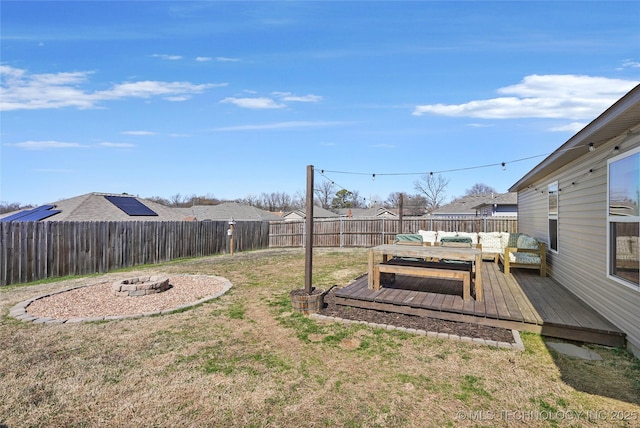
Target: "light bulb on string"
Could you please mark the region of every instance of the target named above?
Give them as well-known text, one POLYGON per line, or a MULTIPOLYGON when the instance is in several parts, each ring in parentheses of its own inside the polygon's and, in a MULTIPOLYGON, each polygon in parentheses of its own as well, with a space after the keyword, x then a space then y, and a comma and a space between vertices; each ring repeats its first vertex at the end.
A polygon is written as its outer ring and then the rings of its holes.
POLYGON ((506 170, 506 163, 504 162, 502 162, 501 165, 503 171, 506 170))

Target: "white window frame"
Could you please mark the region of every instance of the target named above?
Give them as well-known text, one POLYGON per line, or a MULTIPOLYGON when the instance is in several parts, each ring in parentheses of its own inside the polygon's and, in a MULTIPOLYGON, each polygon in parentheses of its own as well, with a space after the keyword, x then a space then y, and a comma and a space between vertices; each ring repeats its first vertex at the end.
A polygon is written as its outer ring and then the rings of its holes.
POLYGON ((554 253, 558 253, 559 251, 559 184, 557 180, 556 181, 549 183, 547 187, 547 208, 548 214, 547 229, 548 244, 547 248, 554 253), (550 208, 550 197, 554 192, 556 196, 556 213, 552 215, 550 208), (556 248, 552 248, 552 239, 550 221, 555 219, 555 232, 556 248))
POLYGON ((640 283, 636 284, 618 276, 612 274, 613 267, 611 265, 612 261, 611 246, 611 222, 619 223, 630 222, 628 223, 640 222, 640 216, 632 216, 628 217, 620 216, 610 216, 610 168, 611 164, 620 160, 634 155, 640 153, 640 147, 638 147, 611 158, 608 159, 607 166, 606 187, 607 191, 606 208, 606 253, 607 261, 606 266, 608 278, 627 287, 640 292, 640 283))

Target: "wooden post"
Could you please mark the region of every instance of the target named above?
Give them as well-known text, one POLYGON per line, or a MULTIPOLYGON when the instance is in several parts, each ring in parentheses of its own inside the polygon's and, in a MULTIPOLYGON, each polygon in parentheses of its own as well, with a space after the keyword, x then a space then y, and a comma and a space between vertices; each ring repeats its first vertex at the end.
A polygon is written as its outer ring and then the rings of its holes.
POLYGON ((306 206, 305 243, 305 292, 310 295, 313 291, 312 278, 313 238, 313 222, 314 218, 313 214, 314 190, 314 169, 313 165, 308 165, 307 170, 306 206))
POLYGON ((398 203, 399 201, 399 233, 402 234, 403 232, 403 193, 400 193, 398 203))
POLYGON ((230 223, 229 221, 230 227, 230 232, 231 230, 230 239, 230 254, 233 255, 234 253, 234 238, 235 226, 235 222, 232 217, 230 223))

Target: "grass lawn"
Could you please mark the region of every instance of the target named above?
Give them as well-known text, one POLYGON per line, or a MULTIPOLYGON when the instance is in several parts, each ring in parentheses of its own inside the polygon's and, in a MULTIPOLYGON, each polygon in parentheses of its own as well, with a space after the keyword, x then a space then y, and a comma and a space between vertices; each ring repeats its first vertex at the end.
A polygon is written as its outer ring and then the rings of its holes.
MULTIPOLYGON (((506 350, 354 325, 319 323, 291 311, 289 292, 304 285, 304 252, 297 250, 268 250, 185 260, 139 269, 135 272, 220 275, 232 281, 233 289, 218 299, 191 309, 167 315, 117 321, 56 325, 23 323, 7 316, 10 308, 17 303, 40 294, 82 283, 96 283, 105 277, 68 278, 61 281, 0 288, 0 427, 155 427, 434 427, 457 426, 640 426, 640 362, 624 350, 590 346, 603 358, 601 362, 571 359, 548 349, 539 335, 522 334, 526 351, 506 350)), ((326 289, 336 284, 341 286, 367 271, 367 259, 365 250, 319 250, 313 255, 314 285, 326 289)))

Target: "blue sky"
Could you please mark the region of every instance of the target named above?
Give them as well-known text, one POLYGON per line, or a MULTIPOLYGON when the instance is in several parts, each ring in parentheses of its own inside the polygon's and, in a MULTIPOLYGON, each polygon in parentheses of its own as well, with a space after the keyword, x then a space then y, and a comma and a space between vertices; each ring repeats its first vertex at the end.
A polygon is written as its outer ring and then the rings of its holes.
POLYGON ((504 192, 535 165, 640 82, 640 1, 541 2, 377 1, 306 2, 193 2, 1 1, 0 201, 41 204, 92 192, 130 193, 142 196, 207 195, 227 200, 273 192, 304 193, 307 164, 316 166, 316 184, 326 177, 370 200, 384 200, 392 192, 415 193, 414 182, 431 171, 448 178, 447 197, 459 196, 478 182, 504 192))

